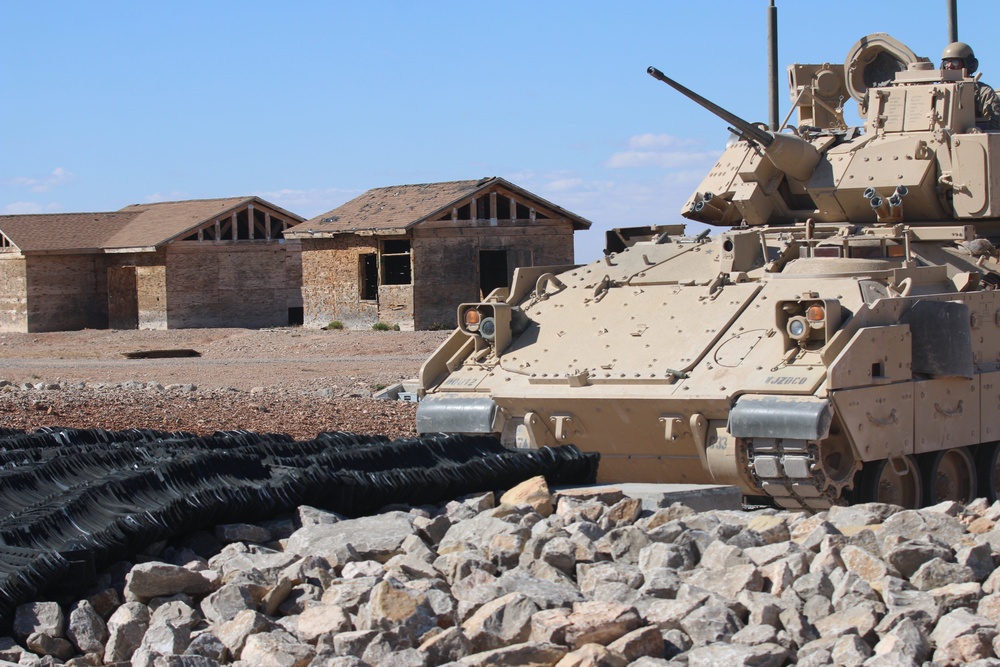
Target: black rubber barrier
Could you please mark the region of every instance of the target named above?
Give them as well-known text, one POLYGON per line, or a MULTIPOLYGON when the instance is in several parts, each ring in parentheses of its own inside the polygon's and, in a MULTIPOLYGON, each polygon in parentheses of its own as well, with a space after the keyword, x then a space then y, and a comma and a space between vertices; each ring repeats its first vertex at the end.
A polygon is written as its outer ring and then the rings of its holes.
POLYGON ((472 493, 507 489, 535 475, 544 475, 551 486, 595 482, 599 455, 582 453, 572 445, 534 450, 508 450, 490 436, 440 435, 390 441, 383 437, 328 431, 309 441, 296 441, 287 435, 232 431, 199 438, 189 433, 146 430, 109 431, 48 428, 33 432, 0 430, 0 625, 9 626, 14 608, 54 589, 85 588, 95 582, 96 572, 119 560, 130 560, 152 543, 222 523, 260 521, 306 504, 352 516, 371 514, 390 504, 430 505, 472 493))

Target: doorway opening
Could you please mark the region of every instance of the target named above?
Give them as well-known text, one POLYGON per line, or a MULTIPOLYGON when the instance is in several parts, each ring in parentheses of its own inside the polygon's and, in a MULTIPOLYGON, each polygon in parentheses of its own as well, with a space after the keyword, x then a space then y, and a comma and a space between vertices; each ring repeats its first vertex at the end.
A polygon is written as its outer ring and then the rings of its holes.
POLYGON ((509 287, 508 278, 508 259, 506 250, 481 250, 479 254, 480 282, 481 297, 485 298, 493 289, 500 287, 509 287))

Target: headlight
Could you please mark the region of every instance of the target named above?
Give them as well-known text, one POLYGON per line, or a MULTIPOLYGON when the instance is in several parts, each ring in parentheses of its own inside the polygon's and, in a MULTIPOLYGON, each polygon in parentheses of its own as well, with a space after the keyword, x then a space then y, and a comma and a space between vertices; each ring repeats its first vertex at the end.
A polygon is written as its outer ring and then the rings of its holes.
POLYGON ((806 319, 800 316, 790 318, 787 324, 787 332, 792 339, 801 340, 807 336, 809 328, 806 319))
POLYGON ((825 345, 838 328, 842 319, 842 308, 838 299, 820 299, 816 293, 804 293, 804 298, 777 302, 777 326, 783 328, 789 340, 809 349, 817 349, 825 345))
POLYGON ((474 337, 483 345, 487 344, 495 349, 498 354, 504 350, 510 343, 513 333, 511 324, 512 314, 511 306, 505 303, 497 302, 461 303, 458 308, 457 317, 459 329, 474 337))
POLYGON ((487 317, 482 320, 479 327, 479 332, 482 337, 487 340, 493 340, 495 337, 497 328, 495 319, 491 317, 487 317))

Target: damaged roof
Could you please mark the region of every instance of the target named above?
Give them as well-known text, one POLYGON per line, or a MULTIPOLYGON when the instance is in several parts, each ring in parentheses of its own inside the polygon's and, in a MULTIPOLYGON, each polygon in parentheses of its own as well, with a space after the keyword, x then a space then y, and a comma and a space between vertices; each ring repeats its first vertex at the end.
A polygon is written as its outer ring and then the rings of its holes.
POLYGON ((285 235, 291 238, 325 237, 345 233, 369 232, 374 233, 402 232, 419 223, 440 217, 448 211, 481 192, 487 192, 499 186, 534 202, 549 212, 572 222, 574 230, 589 229, 591 222, 499 177, 489 177, 484 179, 394 186, 372 189, 334 209, 310 219, 288 231, 285 235))
POLYGON ((287 216, 291 224, 302 221, 302 217, 275 206, 255 196, 196 200, 129 205, 115 212, 42 214, 0 216, 0 232, 22 252, 68 251, 91 252, 111 251, 134 248, 151 249, 186 235, 204 223, 223 217, 252 203, 256 203, 287 216))

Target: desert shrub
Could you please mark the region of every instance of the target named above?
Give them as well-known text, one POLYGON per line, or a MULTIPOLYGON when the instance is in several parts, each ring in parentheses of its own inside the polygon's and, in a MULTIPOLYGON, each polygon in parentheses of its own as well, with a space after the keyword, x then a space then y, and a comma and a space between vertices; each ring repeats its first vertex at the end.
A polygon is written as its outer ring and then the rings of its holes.
POLYGON ((329 330, 342 330, 345 328, 343 323, 339 321, 335 320, 329 323, 322 329, 329 330))

